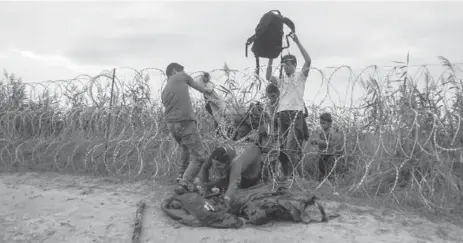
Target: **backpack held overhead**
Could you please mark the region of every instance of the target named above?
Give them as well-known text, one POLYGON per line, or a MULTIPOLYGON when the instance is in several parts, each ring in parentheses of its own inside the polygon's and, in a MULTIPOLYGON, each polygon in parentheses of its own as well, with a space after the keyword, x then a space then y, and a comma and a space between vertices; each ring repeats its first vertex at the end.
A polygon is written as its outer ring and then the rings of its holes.
POLYGON ((251 50, 254 54, 256 58, 256 74, 259 75, 259 58, 265 58, 274 59, 278 57, 284 49, 288 48, 289 46, 288 36, 295 32, 295 26, 293 22, 288 18, 282 16, 279 10, 273 10, 268 12, 262 16, 259 23, 255 29, 255 34, 248 39, 246 45, 246 58, 248 55, 248 46, 252 44, 251 50), (287 26, 291 29, 291 33, 287 34, 286 37, 287 46, 283 48, 283 37, 284 33, 283 28, 285 24, 287 26))

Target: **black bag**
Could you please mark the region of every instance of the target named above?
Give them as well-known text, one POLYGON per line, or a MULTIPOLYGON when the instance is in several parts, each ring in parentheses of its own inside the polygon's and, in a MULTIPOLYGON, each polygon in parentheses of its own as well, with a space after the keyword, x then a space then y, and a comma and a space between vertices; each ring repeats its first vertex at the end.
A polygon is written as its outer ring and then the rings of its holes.
POLYGON ((275 220, 287 220, 295 222, 301 222, 305 223, 314 222, 328 222, 328 220, 341 216, 338 214, 333 214, 327 215, 324 207, 320 204, 319 199, 315 196, 310 196, 305 193, 298 193, 285 190, 272 191, 273 186, 272 183, 264 183, 245 189, 238 190, 230 206, 229 213, 241 216, 247 219, 249 224, 260 225, 275 220), (317 206, 321 215, 321 221, 311 219, 307 213, 306 208, 310 206, 317 206))
POLYGON ((252 44, 251 49, 254 54, 256 58, 256 74, 259 75, 259 58, 264 58, 275 59, 281 54, 282 50, 288 48, 289 46, 288 36, 295 32, 295 26, 293 22, 289 19, 281 15, 280 11, 276 10, 273 10, 268 12, 262 16, 259 23, 255 29, 255 34, 248 39, 246 45, 246 58, 248 55, 248 46, 252 44), (286 37, 287 46, 283 48, 283 37, 284 33, 283 29, 285 23, 292 31, 286 37))
POLYGON ((162 201, 161 208, 168 216, 182 224, 192 227, 200 227, 225 228, 239 228, 244 225, 244 221, 236 216, 226 212, 227 209, 220 205, 216 205, 199 194, 194 192, 188 192, 181 195, 172 195, 162 201))

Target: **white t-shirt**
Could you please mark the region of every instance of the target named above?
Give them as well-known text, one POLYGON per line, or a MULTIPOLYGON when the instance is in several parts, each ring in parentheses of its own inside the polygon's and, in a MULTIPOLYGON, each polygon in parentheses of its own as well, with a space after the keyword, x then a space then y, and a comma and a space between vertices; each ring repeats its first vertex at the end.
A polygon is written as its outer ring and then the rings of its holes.
POLYGON ((305 86, 307 78, 302 72, 297 72, 290 76, 285 76, 281 79, 277 78, 278 86, 280 92, 278 109, 277 110, 278 112, 287 110, 304 111, 305 105, 303 97, 305 90, 305 86))

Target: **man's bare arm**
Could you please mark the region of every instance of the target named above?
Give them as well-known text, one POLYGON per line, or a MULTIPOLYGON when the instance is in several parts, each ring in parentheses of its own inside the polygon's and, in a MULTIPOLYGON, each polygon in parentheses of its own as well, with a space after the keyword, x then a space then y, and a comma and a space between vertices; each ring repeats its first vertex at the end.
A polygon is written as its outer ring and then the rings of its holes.
POLYGON ((273 76, 272 75, 272 69, 273 59, 269 59, 269 60, 266 73, 266 79, 275 85, 278 85, 277 80, 277 78, 273 76))
POLYGON ((206 93, 208 92, 206 88, 196 82, 191 76, 186 73, 183 74, 186 75, 187 80, 187 84, 194 89, 202 93, 206 93))
POLYGON ((210 157, 205 161, 205 162, 202 167, 199 173, 201 183, 208 183, 209 181, 209 171, 212 165, 212 161, 210 157))
POLYGON ((295 35, 294 34, 293 39, 299 48, 303 57, 305 61, 304 65, 302 70, 305 77, 308 77, 308 74, 310 70, 311 64, 311 58, 308 53, 302 45, 299 40, 297 36, 295 35))
POLYGON ((225 193, 225 199, 228 200, 232 199, 237 190, 240 188, 241 182, 242 162, 231 165, 231 168, 229 180, 229 185, 227 190, 225 193))

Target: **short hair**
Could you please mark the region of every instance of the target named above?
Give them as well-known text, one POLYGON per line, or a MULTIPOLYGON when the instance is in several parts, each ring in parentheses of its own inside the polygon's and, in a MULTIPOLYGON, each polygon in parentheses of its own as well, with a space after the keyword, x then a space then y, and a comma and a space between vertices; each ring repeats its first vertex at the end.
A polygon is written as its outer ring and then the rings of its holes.
POLYGON ((319 119, 325 121, 329 122, 332 122, 332 117, 330 113, 325 113, 321 114, 319 118, 321 118, 319 119))
POLYGON ((166 71, 166 75, 169 77, 173 75, 173 71, 175 70, 179 71, 183 71, 184 69, 185 68, 181 65, 177 63, 171 63, 167 66, 166 71))
POLYGON ((279 89, 275 84, 271 83, 266 87, 266 92, 267 94, 272 93, 279 93, 279 89))
POLYGON ((220 146, 220 147, 215 148, 213 152, 211 154, 210 158, 218 161, 222 163, 226 163, 229 162, 229 158, 228 153, 224 146, 220 146))
POLYGON ((288 54, 286 55, 281 58, 281 62, 283 63, 287 61, 291 61, 291 63, 296 64, 297 64, 297 59, 294 55, 288 54))

